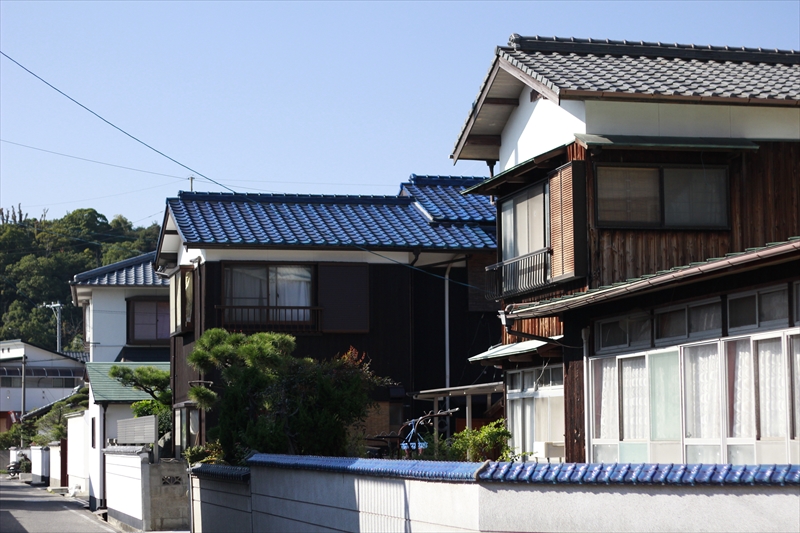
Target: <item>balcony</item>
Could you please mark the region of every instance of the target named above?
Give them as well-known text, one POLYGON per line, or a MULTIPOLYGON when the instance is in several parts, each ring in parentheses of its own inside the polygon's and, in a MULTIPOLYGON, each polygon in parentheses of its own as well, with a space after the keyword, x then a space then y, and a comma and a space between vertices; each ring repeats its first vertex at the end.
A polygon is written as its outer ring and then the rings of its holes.
POLYGON ((549 247, 540 250, 486 267, 488 291, 485 298, 492 300, 496 300, 521 294, 543 286, 550 282, 550 258, 552 251, 549 247))
POLYGON ((320 333, 322 308, 318 307, 284 306, 227 306, 222 305, 216 306, 217 312, 217 325, 229 331, 249 334, 259 332, 275 332, 311 335, 320 333))

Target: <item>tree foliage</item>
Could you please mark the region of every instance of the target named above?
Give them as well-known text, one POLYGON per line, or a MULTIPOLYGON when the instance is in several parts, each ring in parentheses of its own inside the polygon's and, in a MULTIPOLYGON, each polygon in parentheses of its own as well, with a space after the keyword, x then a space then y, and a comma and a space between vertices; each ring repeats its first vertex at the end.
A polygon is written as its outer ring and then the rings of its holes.
POLYGON ((58 301, 66 305, 62 309, 63 344, 69 344, 82 330, 82 311, 71 305, 70 282, 76 274, 155 250, 160 226, 134 227, 125 217, 118 215, 109 223, 106 217, 93 209, 78 209, 59 219, 47 220, 45 211, 39 219, 31 219, 20 206, 7 209, 0 208, 0 326, 0 340, 19 339, 51 349, 56 347, 56 317, 51 310, 36 307, 58 301))
POLYGON ((219 425, 210 435, 217 434, 227 460, 233 461, 242 449, 258 450, 262 452, 319 455, 346 455, 348 431, 351 426, 365 419, 371 406, 370 390, 390 382, 373 374, 365 357, 352 348, 346 354, 324 361, 291 356, 295 346, 294 338, 285 334, 259 333, 248 336, 219 329, 210 329, 198 340, 188 360, 192 367, 205 373, 218 372, 223 383, 213 391, 204 387, 192 387, 189 395, 201 408, 218 410, 219 425))
POLYGON ((143 366, 132 368, 113 364, 109 371, 109 376, 120 382, 123 386, 131 387, 149 394, 152 399, 137 401, 130 406, 135 417, 140 417, 154 415, 158 416, 159 436, 160 437, 171 431, 172 419, 172 395, 170 387, 170 371, 161 370, 151 366, 143 366))
POLYGON ((35 425, 38 434, 33 438, 33 442, 39 445, 45 445, 51 442, 60 440, 67 437, 67 425, 65 415, 70 413, 87 409, 89 401, 88 388, 84 387, 77 392, 66 399, 55 403, 48 412, 36 420, 35 425))

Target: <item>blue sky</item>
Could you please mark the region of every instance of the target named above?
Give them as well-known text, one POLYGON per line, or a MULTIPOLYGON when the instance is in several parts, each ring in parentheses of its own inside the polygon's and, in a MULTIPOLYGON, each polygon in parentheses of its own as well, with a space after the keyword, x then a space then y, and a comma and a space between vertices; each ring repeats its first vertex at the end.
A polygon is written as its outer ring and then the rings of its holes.
MULTIPOLYGON (((498 45, 506 45, 510 34, 623 39, 800 50, 800 0, 751 2, 703 1, 551 2, 26 2, 1 0, 0 5, 0 50, 100 115, 183 164, 235 190, 245 192, 352 194, 396 194, 410 174, 486 175, 486 164, 464 161, 454 167, 448 157, 498 45)), ((74 209, 91 206, 110 219, 120 213, 138 226, 161 221, 166 198, 188 188, 191 172, 124 136, 3 57, 0 68, 0 207, 20 204, 31 217, 57 218, 74 209)), ((198 177, 194 190, 225 190, 198 177)))

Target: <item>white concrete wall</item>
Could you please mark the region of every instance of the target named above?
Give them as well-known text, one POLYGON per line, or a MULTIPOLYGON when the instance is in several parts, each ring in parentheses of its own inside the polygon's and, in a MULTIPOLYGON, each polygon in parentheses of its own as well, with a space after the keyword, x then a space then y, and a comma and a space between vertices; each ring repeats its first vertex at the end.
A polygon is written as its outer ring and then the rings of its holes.
POLYGON ((87 498, 89 494, 89 466, 88 462, 91 445, 90 439, 91 435, 90 428, 91 419, 88 415, 88 411, 84 411, 80 416, 67 417, 68 440, 67 459, 68 488, 76 495, 87 498))
POLYGON ((489 483, 479 485, 480 510, 480 530, 485 531, 572 531, 625 532, 640 531, 663 532, 686 531, 752 532, 773 531, 797 531, 800 526, 800 491, 795 487, 755 486, 571 485, 538 485, 489 483))
MULTIPOLYGON (((106 462, 106 482, 107 506, 111 516, 112 510, 138 521, 144 522, 145 518, 143 511, 143 482, 142 478, 143 462, 147 461, 147 455, 132 455, 107 454, 105 458, 106 462)), ((125 520, 120 520, 126 523, 142 528, 125 520)))
POLYGON ((340 473, 251 466, 250 503, 246 484, 194 478, 195 531, 220 531, 226 522, 238 531, 368 531, 372 532, 493 531, 503 532, 554 531, 797 531, 800 524, 800 491, 796 486, 684 485, 597 485, 502 483, 451 483, 405 479, 401 477, 374 477, 340 473))
POLYGON ((31 471, 33 483, 45 483, 49 484, 50 460, 49 448, 40 446, 31 446, 31 451, 30 455, 31 463, 31 471))
POLYGON ((501 144, 499 154, 499 172, 513 167, 531 158, 568 143, 574 141, 574 133, 586 133, 584 102, 565 100, 559 105, 549 100, 541 99, 530 102, 530 88, 524 87, 519 97, 519 105, 511 114, 501 134, 501 144))
POLYGON ((61 466, 62 449, 60 445, 51 445, 50 448, 49 465, 50 463, 49 472, 50 472, 49 479, 49 487, 60 487, 62 479, 66 477, 66 472, 62 473, 61 466))
POLYGON ((800 140, 800 109, 764 107, 686 104, 643 103, 637 102, 585 101, 586 133, 692 137, 709 137, 788 140, 800 140))

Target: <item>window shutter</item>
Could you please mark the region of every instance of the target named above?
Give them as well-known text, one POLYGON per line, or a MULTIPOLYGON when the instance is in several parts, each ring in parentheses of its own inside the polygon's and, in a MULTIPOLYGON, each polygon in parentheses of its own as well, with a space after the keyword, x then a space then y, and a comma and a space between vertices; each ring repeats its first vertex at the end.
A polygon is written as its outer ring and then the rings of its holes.
POLYGON ((319 305, 322 309, 322 331, 330 333, 341 332, 369 332, 369 275, 368 264, 320 264, 318 268, 318 285, 319 305))

